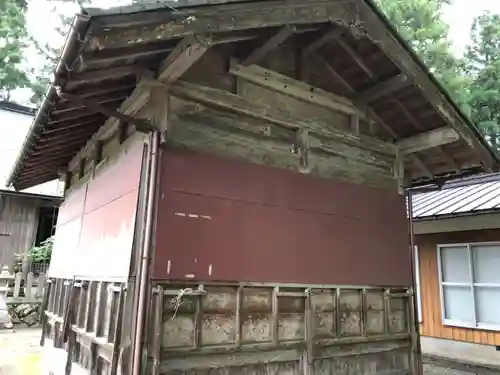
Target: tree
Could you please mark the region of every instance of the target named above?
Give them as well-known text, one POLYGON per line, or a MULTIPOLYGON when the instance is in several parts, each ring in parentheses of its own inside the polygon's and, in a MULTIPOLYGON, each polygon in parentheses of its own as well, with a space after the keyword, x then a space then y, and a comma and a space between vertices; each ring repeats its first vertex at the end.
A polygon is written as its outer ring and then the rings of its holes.
POLYGON ((500 144, 499 140, 500 124, 500 15, 487 12, 474 19, 471 30, 471 42, 467 49, 466 57, 467 59, 467 70, 471 80, 469 95, 469 103, 472 109, 471 116, 476 125, 496 150, 500 144))
POLYGON ((468 112, 466 103, 467 99, 466 95, 467 77, 464 73, 464 62, 459 58, 453 55, 449 35, 449 27, 442 17, 444 5, 450 4, 450 0, 377 0, 379 6, 401 35, 408 42, 434 75, 444 86, 460 106, 468 112))
POLYGON ((23 51, 27 45, 27 33, 26 33, 24 12, 26 5, 24 1, 16 0, 0 0, 0 100, 9 100, 11 95, 12 91, 18 88, 30 87, 31 83, 26 73, 21 65, 23 58, 23 51))

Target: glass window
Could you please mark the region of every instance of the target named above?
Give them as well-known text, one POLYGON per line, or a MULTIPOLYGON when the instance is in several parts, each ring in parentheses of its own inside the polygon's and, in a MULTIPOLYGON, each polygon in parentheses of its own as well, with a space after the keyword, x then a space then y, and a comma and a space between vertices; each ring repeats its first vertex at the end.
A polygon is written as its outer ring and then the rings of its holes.
POLYGON ((440 246, 438 252, 440 267, 440 279, 444 324, 496 330, 500 330, 500 245, 479 245, 471 244, 456 246, 440 246))

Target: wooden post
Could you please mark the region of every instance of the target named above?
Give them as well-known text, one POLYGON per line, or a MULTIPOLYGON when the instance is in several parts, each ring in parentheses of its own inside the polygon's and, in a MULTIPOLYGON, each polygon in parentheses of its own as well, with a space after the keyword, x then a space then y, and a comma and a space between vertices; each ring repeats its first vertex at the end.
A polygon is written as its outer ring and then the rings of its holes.
POLYGON ((40 346, 44 346, 45 339, 45 335, 47 320, 47 312, 48 302, 51 296, 51 292, 52 288, 53 285, 52 280, 47 280, 47 285, 45 289, 45 292, 43 296, 43 300, 41 305, 39 314, 41 321, 41 328, 42 330, 40 342, 40 346))
POLYGON ((125 298, 126 297, 125 284, 122 284, 119 294, 118 301, 118 308, 116 314, 116 323, 114 328, 113 339, 113 348, 111 366, 110 375, 116 375, 118 366, 119 357, 122 335, 122 330, 124 310, 125 298))
MULTIPOLYGON (((153 345, 153 356, 154 362, 152 371, 153 375, 157 375, 160 374, 161 357, 161 348, 163 336, 163 322, 164 300, 164 290, 162 286, 158 285, 155 291, 156 296, 155 301, 153 329, 154 330, 153 345)), ((201 296, 198 296, 195 321, 194 346, 198 347, 197 337, 199 338, 198 332, 202 328, 198 325, 201 321, 200 317, 201 309, 201 296)))

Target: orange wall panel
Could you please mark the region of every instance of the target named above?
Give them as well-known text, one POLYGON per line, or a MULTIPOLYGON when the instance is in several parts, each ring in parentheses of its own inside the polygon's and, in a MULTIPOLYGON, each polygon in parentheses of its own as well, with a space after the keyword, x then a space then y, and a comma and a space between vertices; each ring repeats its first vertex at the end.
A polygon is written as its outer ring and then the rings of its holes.
POLYGON ((442 321, 440 288, 437 255, 437 246, 440 244, 463 243, 484 242, 500 241, 500 230, 484 230, 486 231, 463 232, 429 235, 416 236, 416 242, 419 252, 420 276, 421 303, 422 309, 422 322, 420 325, 420 335, 488 345, 500 345, 500 332, 489 331, 459 327, 445 326, 442 321))

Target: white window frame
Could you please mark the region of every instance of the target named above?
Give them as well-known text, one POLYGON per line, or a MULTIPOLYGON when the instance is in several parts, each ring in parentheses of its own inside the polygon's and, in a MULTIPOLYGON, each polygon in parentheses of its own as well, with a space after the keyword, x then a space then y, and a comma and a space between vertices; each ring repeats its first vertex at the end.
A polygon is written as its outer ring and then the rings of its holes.
POLYGON ((500 331, 500 324, 496 324, 482 323, 478 321, 477 316, 476 298, 475 291, 477 287, 488 288, 488 287, 500 289, 500 284, 492 283, 476 283, 474 275, 473 259, 471 247, 480 246, 496 246, 500 247, 500 242, 478 242, 476 243, 466 243, 444 244, 438 245, 437 250, 438 272, 440 292, 440 298, 442 321, 444 325, 467 328, 478 329, 493 331, 500 331), (450 319, 446 319, 444 300, 444 286, 452 286, 469 287, 472 293, 473 307, 473 312, 474 322, 466 322, 450 319), (449 248, 464 247, 467 249, 469 264, 469 270, 471 277, 471 282, 443 282, 443 277, 441 257, 441 250, 444 248, 449 248))
POLYGON ((420 277, 420 272, 419 251, 418 246, 414 246, 414 254, 415 276, 415 288, 416 288, 415 292, 417 305, 418 321, 420 323, 422 323, 423 319, 422 318, 422 298, 421 294, 420 277))

